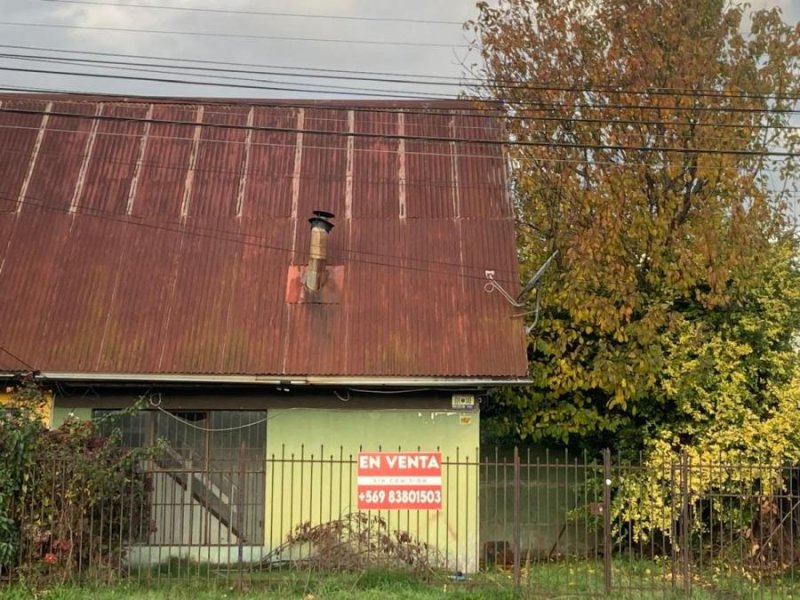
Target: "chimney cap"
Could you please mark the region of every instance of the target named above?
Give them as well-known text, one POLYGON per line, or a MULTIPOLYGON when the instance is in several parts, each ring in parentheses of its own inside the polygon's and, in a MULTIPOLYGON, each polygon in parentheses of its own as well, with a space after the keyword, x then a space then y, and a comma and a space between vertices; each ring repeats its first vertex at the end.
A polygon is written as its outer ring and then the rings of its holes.
POLYGON ((334 224, 324 218, 319 216, 313 217, 308 219, 308 220, 312 227, 312 229, 319 227, 325 231, 325 233, 330 233, 334 226, 334 224))
POLYGON ((311 213, 315 216, 323 219, 327 219, 334 218, 335 214, 334 213, 323 210, 315 210, 311 213))

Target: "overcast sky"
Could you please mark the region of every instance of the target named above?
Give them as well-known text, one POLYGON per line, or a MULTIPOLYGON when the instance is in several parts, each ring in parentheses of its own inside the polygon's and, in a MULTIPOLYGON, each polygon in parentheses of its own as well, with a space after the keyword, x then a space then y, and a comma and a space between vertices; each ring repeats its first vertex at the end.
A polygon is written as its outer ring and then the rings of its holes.
MULTIPOLYGON (((463 76, 464 66, 477 60, 475 52, 468 49, 470 34, 458 24, 476 16, 475 0, 82 0, 74 3, 61 0, 0 0, 0 44, 52 49, 211 61, 258 65, 280 72, 276 67, 303 68, 334 69, 456 78, 463 76), (114 6, 115 3, 202 9, 322 15, 339 18, 313 18, 257 14, 243 14, 114 6), (419 22, 383 20, 356 20, 352 17, 375 19, 413 19, 419 22), (118 29, 161 31, 168 33, 122 31, 118 29), (179 32, 205 33, 214 35, 183 35, 179 32), (56 26, 37 28, 34 24, 56 26), (307 39, 269 39, 274 37, 307 39)), ((239 74, 266 81, 227 81, 246 85, 296 89, 290 90, 200 86, 167 83, 4 71, 1 76, 2 85, 95 92, 195 96, 285 97, 338 96, 329 86, 345 86, 376 90, 455 95, 458 87, 436 86, 419 87, 400 83, 381 83, 335 79, 300 79, 290 76, 239 74), (311 88, 307 94, 300 93, 303 83, 311 88)), ((43 63, 1 57, 0 67, 81 72, 100 72, 84 65, 43 63)), ((132 77, 202 81, 204 73, 159 73, 116 69, 101 72, 132 77)), ((788 22, 800 21, 800 0, 753 0, 754 7, 780 6, 788 22)), ((74 58, 141 62, 147 59, 60 54, 74 58)), ((40 50, 1 48, 3 54, 43 54, 40 50)))

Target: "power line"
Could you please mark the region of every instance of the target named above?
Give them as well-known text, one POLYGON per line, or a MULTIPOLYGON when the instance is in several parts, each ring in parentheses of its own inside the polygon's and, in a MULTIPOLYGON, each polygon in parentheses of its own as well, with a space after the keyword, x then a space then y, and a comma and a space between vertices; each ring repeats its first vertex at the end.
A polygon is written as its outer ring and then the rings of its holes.
MULTIPOLYGON (((277 84, 286 82, 230 75, 234 74, 251 75, 266 75, 275 77, 354 81, 361 81, 373 83, 396 83, 427 86, 443 86, 463 88, 462 83, 348 76, 312 73, 308 74, 284 72, 277 70, 266 71, 189 65, 169 63, 137 62, 41 55, 2 53, 0 58, 22 61, 75 65, 88 65, 100 68, 111 68, 150 73, 178 75, 187 75, 186 70, 207 78, 277 84)), ((792 96, 774 94, 732 93, 703 91, 687 92, 648 90, 634 90, 604 86, 594 87, 578 87, 520 84, 512 86, 499 85, 493 82, 492 88, 532 91, 552 91, 570 93, 611 93, 615 94, 701 98, 767 100, 796 99, 792 96)), ((414 92, 407 90, 355 87, 298 82, 294 85, 317 86, 313 91, 324 90, 342 90, 358 92, 369 92, 373 95, 395 97, 452 98, 450 94, 430 92, 414 92)))
MULTIPOLYGON (((318 79, 344 81, 354 81, 376 83, 394 83, 414 85, 455 87, 459 89, 463 87, 459 82, 453 82, 417 80, 401 78, 385 78, 362 76, 335 75, 327 73, 305 72, 289 72, 292 67, 266 65, 262 68, 274 69, 270 71, 225 67, 217 67, 177 64, 174 59, 155 57, 142 57, 150 60, 173 61, 169 63, 136 62, 83 58, 75 58, 67 56, 18 54, 4 53, 0 57, 7 59, 69 64, 92 65, 100 67, 106 66, 121 67, 146 67, 162 69, 167 68, 180 70, 174 74, 187 75, 186 71, 198 72, 208 77, 222 77, 222 75, 205 75, 205 73, 218 73, 229 74, 234 73, 250 75, 266 75, 290 78, 318 79)), ((116 55, 112 53, 96 53, 103 55, 116 56, 122 58, 136 55, 116 55)), ((452 98, 452 94, 435 94, 430 92, 431 97, 440 96, 452 98)), ((18 49, 17 46, 0 44, 0 48, 18 49)), ((237 77, 233 79, 260 81, 260 80, 242 77, 237 77)), ((397 93, 411 93, 404 91, 388 90, 397 93)), ((96 54, 75 51, 74 54, 96 54)), ((388 91, 382 88, 376 88, 377 92, 388 91)), ((49 50, 53 52, 68 52, 60 50, 49 50)), ((48 51, 43 49, 33 48, 38 51, 48 51)), ((366 88, 348 88, 362 90, 366 88)), ((217 61, 207 61, 213 63, 217 61)))
MULTIPOLYGON (((800 113, 800 110, 784 108, 764 108, 719 106, 670 106, 599 103, 546 102, 528 101, 511 104, 516 107, 533 107, 537 110, 563 111, 565 109, 583 109, 596 111, 617 110, 640 110, 702 113, 761 114, 791 114, 800 113)), ((283 87, 230 83, 218 83, 202 81, 93 73, 8 67, 0 67, 2 71, 46 74, 104 79, 141 81, 199 86, 252 89, 271 91, 284 91, 310 93, 318 90, 283 87)), ((429 100, 434 101, 441 98, 431 98, 423 96, 408 95, 383 94, 372 92, 334 92, 328 93, 350 96, 360 96, 412 100, 429 100)), ((563 116, 563 120, 569 120, 569 116, 563 116)), ((534 114, 530 119, 536 119, 534 114)))
MULTIPOLYGON (((131 220, 138 218, 130 216, 124 217, 106 211, 78 206, 74 211, 87 217, 154 230, 231 243, 305 257, 309 255, 307 250, 289 248, 261 242, 267 238, 253 235, 243 236, 241 232, 200 227, 189 227, 185 223, 169 222, 156 223, 140 220, 131 220), (257 241, 242 239, 244 237, 250 237, 257 241)), ((347 258, 350 262, 403 270, 436 274, 486 282, 484 271, 488 267, 500 272, 516 275, 516 269, 504 269, 489 265, 468 265, 452 262, 377 253, 356 250, 342 251, 338 254, 343 258, 347 258), (452 268, 447 270, 380 261, 381 258, 395 260, 402 263, 426 264, 452 268), (481 274, 472 275, 458 270, 476 271, 481 274), (377 260, 370 260, 359 256, 374 257, 377 260)), ((70 214, 70 207, 54 205, 40 198, 25 194, 22 207, 28 206, 62 214, 70 214)), ((0 193, 0 198, 12 202, 17 202, 19 198, 0 193)), ((498 279, 508 284, 518 283, 517 279, 498 279)))
MULTIPOLYGON (((403 153, 410 156, 420 156, 467 159, 476 158, 488 160, 499 160, 504 163, 508 159, 499 152, 492 154, 472 154, 406 149, 403 153)), ((295 149, 297 144, 289 143, 250 141, 249 145, 256 148, 261 147, 295 149)), ((193 142, 194 138, 190 136, 156 135, 151 133, 147 135, 148 140, 160 140, 184 142, 193 142)), ((346 152, 347 148, 343 145, 339 146, 322 146, 310 144, 304 142, 302 146, 304 150, 323 150, 327 152, 346 152)), ((356 153, 364 152, 371 154, 397 154, 397 149, 360 148, 355 146, 352 150, 356 153)), ((201 144, 211 144, 248 145, 245 140, 213 139, 202 139, 201 144)), ((96 133, 100 137, 127 137, 140 139, 143 134, 120 132, 105 131, 96 133)), ((40 127, 18 125, 0 124, 0 129, 38 131, 40 127)), ((82 133, 69 129, 61 129, 48 126, 46 132, 80 135, 82 133)), ((8 148, 0 148, 0 152, 9 153, 29 154, 29 152, 18 151, 8 148)), ((583 164, 588 161, 582 160, 566 160, 563 162, 575 162, 583 164)), ((40 156, 53 154, 40 152, 40 156)), ((163 163, 152 166, 161 167, 163 163)), ((594 164, 604 164, 598 161, 594 164)))
POLYGON ((38 372, 38 370, 18 356, 6 348, 0 345, 0 351, 6 354, 27 368, 32 372, 38 372))
MULTIPOLYGON (((312 93, 322 91, 318 89, 308 89, 293 87, 282 87, 275 85, 269 86, 238 83, 221 83, 191 80, 148 77, 67 71, 59 71, 40 69, 5 67, 0 67, 2 71, 59 75, 66 76, 118 80, 139 81, 222 88, 232 88, 302 93, 312 93)), ((355 91, 349 92, 324 90, 329 93, 338 95, 388 98, 396 99, 419 98, 423 97, 403 94, 396 94, 365 91, 355 91)))
MULTIPOLYGON (((369 99, 363 104, 336 105, 329 101, 309 100, 305 102, 296 100, 282 101, 212 98, 203 98, 202 102, 206 110, 204 114, 225 115, 230 113, 208 110, 209 107, 228 108, 280 108, 318 110, 323 109, 329 112, 352 112, 356 114, 376 114, 418 116, 444 115, 443 110, 456 110, 458 116, 500 120, 507 122, 551 122, 567 125, 584 123, 619 126, 663 126, 667 127, 690 126, 699 128, 710 127, 717 129, 798 130, 800 126, 786 123, 721 123, 717 122, 633 119, 622 119, 612 116, 594 117, 538 115, 526 116, 503 114, 500 107, 488 107, 492 101, 472 100, 472 108, 466 109, 462 106, 444 109, 437 107, 432 100, 430 105, 423 109, 417 103, 410 105, 383 106, 369 104, 369 99)), ((86 92, 75 92, 70 90, 24 86, 0 86, 0 90, 56 94, 69 97, 65 102, 93 104, 99 101, 117 104, 138 104, 196 106, 199 101, 181 98, 158 97, 127 94, 123 97, 117 94, 95 92, 88 96, 86 92)), ((497 131, 497 125, 460 125, 458 129, 497 131)), ((314 117, 314 121, 338 123, 346 123, 347 117, 339 119, 314 117)), ((371 122, 381 125, 395 125, 392 121, 371 122)), ((461 105, 467 106, 470 100, 460 100, 461 105)))
MULTIPOLYGON (((94 59, 81 59, 65 57, 47 57, 27 55, 0 54, 0 58, 20 61, 80 66, 85 65, 101 68, 140 72, 183 76, 188 75, 185 71, 201 71, 198 75, 207 78, 219 79, 227 81, 250 81, 278 85, 286 82, 249 77, 220 74, 221 69, 174 65, 161 65, 154 63, 128 63, 121 61, 109 61, 94 59)), ((368 92, 374 96, 398 98, 403 98, 412 93, 427 98, 452 98, 452 96, 444 93, 425 92, 409 92, 401 90, 344 86, 317 83, 296 82, 292 85, 305 86, 316 86, 309 91, 322 91, 334 93, 344 93, 357 92, 359 96, 363 92, 368 92)), ((291 75, 277 72, 261 73, 280 77, 287 77, 291 75)), ((231 70, 224 73, 249 73, 243 70, 235 71, 231 70)), ((329 79, 338 79, 334 77, 321 75, 315 77, 329 79)), ((298 77, 313 77, 301 75, 294 74, 298 77)))
POLYGON ((256 34, 167 30, 161 30, 115 27, 105 26, 71 25, 61 24, 0 21, 0 25, 7 26, 98 31, 107 31, 123 33, 168 35, 191 36, 236 39, 249 39, 283 41, 341 44, 391 46, 441 48, 466 48, 470 46, 462 44, 447 44, 435 42, 413 42, 393 40, 365 40, 330 38, 302 37, 256 34))
POLYGON ((598 151, 633 151, 702 154, 712 154, 746 156, 796 157, 797 153, 777 151, 711 148, 654 147, 619 144, 584 144, 567 142, 489 139, 479 138, 462 138, 447 136, 424 136, 365 132, 333 131, 321 129, 299 129, 291 127, 245 125, 176 120, 103 115, 79 115, 63 112, 1 107, 0 113, 7 113, 27 115, 45 115, 75 119, 122 122, 163 125, 177 125, 260 132, 287 133, 300 133, 319 136, 427 142, 434 143, 456 143, 488 146, 558 148, 598 151))
MULTIPOLYGON (((253 235, 244 236, 239 232, 210 228, 190 227, 183 223, 156 223, 132 220, 135 216, 125 218, 105 211, 78 206, 74 211, 87 217, 159 231, 224 242, 263 249, 282 252, 303 257, 309 255, 306 251, 263 243, 266 238, 253 235), (257 241, 242 239, 244 237, 250 237, 257 241)), ((423 272, 485 282, 485 276, 483 272, 487 266, 491 266, 495 270, 516 276, 516 270, 498 268, 494 265, 469 265, 426 259, 351 250, 339 252, 342 258, 348 257, 349 262, 417 272, 423 272), (402 263, 420 263, 443 267, 453 267, 447 270, 381 261, 380 258, 395 260, 402 263), (472 275, 463 271, 477 271, 481 274, 472 275), (375 257, 375 260, 359 258, 361 256, 375 257)), ((23 205, 64 214, 71 214, 69 207, 55 205, 26 194, 23 205)), ((496 277, 498 281, 508 284, 518 284, 516 277, 512 279, 496 277)), ((19 199, 0 193, 0 197, 15 202, 19 199)))
MULTIPOLYGON (((246 170, 206 167, 196 163, 192 168, 192 172, 233 177, 257 177, 260 183, 270 182, 311 181, 321 183, 345 185, 349 178, 355 185, 363 184, 387 186, 400 184, 396 177, 376 178, 342 174, 333 176, 311 175, 297 175, 290 173, 277 174, 271 171, 251 167, 246 170)), ((495 183, 466 183, 462 181, 455 182, 448 173, 446 179, 413 179, 406 177, 404 184, 407 188, 424 187, 444 190, 463 189, 496 191, 502 187, 495 183)), ((132 160, 119 160, 104 156, 102 160, 103 164, 166 170, 183 171, 187 169, 186 163, 166 163, 162 161, 132 160)), ((598 167, 609 167, 627 168, 644 165, 644 163, 629 161, 625 163, 557 158, 544 158, 543 163, 586 165, 598 167)), ((445 153, 421 153, 407 152, 411 155, 432 155, 456 161, 482 156, 445 153)), ((141 138, 141 133, 103 132, 98 131, 97 137, 122 137, 141 138)), ((251 142, 251 146, 261 147, 296 148, 295 144, 265 143, 251 142)), ((30 156, 31 150, 17 150, 10 148, 0 148, 0 154, 14 154, 22 156, 30 156)), ((150 134, 149 139, 163 140, 194 141, 189 137, 154 136, 150 134)), ((304 150, 346 151, 346 148, 335 148, 303 145, 304 150)), ((721 166, 709 167, 709 169, 728 171, 740 171, 740 167, 733 165, 721 166)), ((202 143, 227 143, 240 145, 245 142, 226 140, 204 139, 202 143)), ((62 156, 60 153, 40 151, 36 154, 39 159, 62 156)), ((36 132, 38 128, 0 125, 0 129, 25 129, 36 132)), ((75 134, 73 130, 47 128, 48 132, 75 134)), ((83 161, 89 156, 89 152, 84 152, 75 156, 83 161)), ((777 173, 777 169, 762 168, 760 172, 777 173)), ((374 154, 375 150, 371 148, 353 149, 374 154)), ((396 155, 398 150, 391 150, 386 153, 396 155)), ((486 159, 500 158, 505 161, 502 157, 485 156, 486 159)))
MULTIPOLYGON (((460 152, 441 152, 411 149, 407 148, 402 153, 409 156, 432 156, 457 159, 478 158, 484 160, 498 160, 505 162, 508 158, 500 152, 492 154, 472 154, 460 152)), ((204 138, 200 143, 207 144, 247 145, 253 147, 262 147, 296 149, 296 143, 288 143, 204 138)), ((645 165, 648 163, 628 160, 624 163, 586 159, 569 159, 558 157, 541 157, 537 159, 555 163, 572 163, 585 165, 629 167, 633 165, 645 165)), ((158 135, 151 132, 147 135, 148 140, 160 140, 184 142, 194 142, 193 136, 167 135, 158 135)), ((386 154, 398 154, 398 148, 353 147, 353 153, 386 154)), ((98 131, 98 137, 126 137, 140 139, 143 133, 136 132, 98 131)), ((319 146, 303 142, 304 150, 323 150, 327 152, 347 152, 346 146, 319 146)), ((40 126, 35 126, 0 123, 0 129, 39 131, 40 126)), ((62 129, 48 125, 46 131, 50 133, 60 133, 75 134, 80 133, 70 129, 62 129)), ((429 181, 414 181, 406 179, 406 185, 437 185, 429 181)), ((28 151, 18 151, 8 148, 0 148, 0 153, 28 154, 28 151)), ((156 168, 170 168, 162 163, 150 163, 142 162, 142 166, 152 166, 156 168)), ((714 137, 705 140, 726 142, 728 138, 714 137)), ((194 167, 193 171, 204 172, 204 168, 194 167)), ((381 183, 380 180, 364 180, 369 183, 381 183)), ((39 155, 46 156, 52 154, 40 151, 39 155)), ((259 176, 259 171, 246 171, 259 176)), ((731 169, 739 171, 739 167, 734 165, 731 169)), ((87 115, 82 115, 89 120, 94 117, 87 115)), ((485 187, 463 185, 459 187, 485 187)), ((114 160, 106 159, 111 164, 115 164, 114 160)), ((179 165, 172 168, 186 168, 179 165)), ((200 125, 192 121, 193 126, 200 125)), ((215 169, 208 172, 217 172, 215 169)), ((131 164, 126 162, 120 164, 131 164)))
MULTIPOLYGON (((399 185, 398 178, 371 178, 339 176, 301 175, 297 176, 291 173, 278 175, 267 170, 253 169, 242 170, 238 169, 211 168, 194 165, 191 170, 195 173, 203 173, 236 177, 258 177, 260 183, 288 180, 312 181, 324 183, 345 185, 349 178, 354 184, 399 185)), ((404 179, 403 182, 406 187, 442 188, 446 190, 459 189, 469 189, 492 190, 505 189, 500 185, 494 183, 472 184, 453 181, 448 173, 447 180, 435 179, 404 179)), ((157 169, 187 171, 187 165, 159 162, 117 160, 103 157, 101 162, 105 165, 116 165, 130 167, 137 166, 157 169)), ((29 157, 32 152, 0 147, 0 154, 14 154, 29 157)), ((64 155, 51 152, 40 151, 36 153, 38 158, 49 157, 60 157, 64 155)), ((435 155, 451 159, 468 158, 461 155, 441 154, 435 155)), ((295 148, 292 144, 264 144, 272 147, 295 148)), ((313 149, 330 150, 330 148, 304 146, 304 150, 313 149)), ((83 159, 87 157, 87 152, 72 156, 83 159)), ((221 140, 203 140, 212 143, 227 143, 221 140)), ((76 133, 69 130, 53 130, 64 133, 76 133)), ((98 137, 117 134, 98 133, 98 137)), ((174 139, 164 136, 159 136, 155 139, 174 139)), ((192 141, 191 138, 178 138, 187 141, 192 141)), ((0 130, 8 128, 0 124, 0 130)), ((363 151, 370 152, 369 148, 363 151)))
MULTIPOLYGON (((300 180, 311 180, 319 182, 346 185, 347 175, 325 177, 317 175, 297 176, 287 173, 278 177, 273 173, 256 169, 249 169, 245 171, 203 167, 196 164, 192 168, 192 172, 234 176, 259 177, 261 181, 300 180)), ((635 166, 647 166, 645 162, 633 161, 620 162, 552 157, 537 157, 535 161, 549 164, 588 165, 594 167, 605 167, 628 168, 635 166)), ((416 186, 430 188, 457 189, 476 189, 497 190, 499 186, 495 184, 469 184, 459 181, 457 185, 448 175, 448 180, 421 180, 405 179, 405 186, 412 188, 416 186)), ((111 164, 131 167, 137 165, 148 168, 185 171, 188 165, 159 162, 115 160, 104 156, 102 164, 111 164)), ((432 156, 455 160, 477 158, 488 160, 501 160, 504 164, 507 159, 501 155, 474 155, 457 153, 427 152, 418 152, 405 150, 405 154, 416 156, 432 156)), ((399 183, 396 178, 370 179, 359 177, 351 177, 354 183, 386 185, 399 183)), ((303 144, 304 150, 323 150, 327 152, 345 152, 348 148, 342 147, 318 146, 303 144)), ((141 138, 142 133, 98 132, 97 137, 122 137, 141 138)), ((295 144, 251 142, 251 146, 276 148, 295 149, 295 144)), ((161 136, 148 134, 148 139, 193 142, 193 137, 161 136)), ((397 149, 352 148, 354 152, 397 154, 397 149)), ((231 140, 203 139, 202 143, 245 145, 245 141, 231 140)), ((713 165, 707 169, 736 172, 740 172, 742 168, 736 165, 713 165)), ((31 150, 16 150, 9 148, 0 148, 0 153, 30 156, 31 150)), ((38 131, 38 127, 17 126, 0 124, 0 129, 19 129, 33 131, 38 131)), ((74 130, 47 127, 48 132, 75 134, 74 130)), ((58 157, 62 154, 40 151, 36 155, 40 157, 58 157)), ((760 168, 758 172, 771 173, 778 173, 779 169, 760 168)), ((76 156, 81 159, 86 159, 88 153, 82 153, 76 156)))
POLYGON ((302 18, 315 19, 392 22, 420 24, 429 24, 464 25, 459 21, 455 21, 432 19, 420 19, 400 17, 383 17, 312 14, 264 11, 221 9, 194 7, 185 7, 170 5, 158 5, 127 2, 119 2, 115 3, 84 0, 42 0, 47 2, 96 6, 138 8, 146 9, 217 14, 302 18))
MULTIPOLYGON (((309 67, 178 58, 161 56, 71 50, 45 47, 0 44, 0 48, 84 55, 164 61, 175 63, 194 63, 204 65, 215 65, 226 68, 168 65, 182 69, 233 72, 253 74, 252 68, 282 70, 287 73, 263 72, 259 74, 293 77, 320 78, 387 83, 454 87, 461 88, 465 86, 486 86, 495 89, 508 89, 528 91, 553 91, 577 93, 605 93, 652 96, 682 96, 694 98, 714 98, 780 100, 800 101, 799 96, 773 93, 767 94, 744 91, 735 92, 698 88, 685 88, 651 87, 640 89, 611 85, 573 86, 561 84, 521 82, 517 80, 489 80, 469 77, 349 70, 314 68, 309 67)), ((110 61, 114 64, 127 64, 110 61)))
POLYGON ((292 66, 257 63, 249 63, 170 57, 147 55, 64 49, 19 45, 0 44, 0 48, 5 48, 23 50, 52 51, 67 54, 76 54, 152 60, 157 60, 210 65, 280 69, 292 71, 347 74, 360 75, 383 76, 403 77, 421 79, 443 80, 448 79, 460 82, 460 78, 447 76, 403 73, 323 68, 298 65, 292 66))

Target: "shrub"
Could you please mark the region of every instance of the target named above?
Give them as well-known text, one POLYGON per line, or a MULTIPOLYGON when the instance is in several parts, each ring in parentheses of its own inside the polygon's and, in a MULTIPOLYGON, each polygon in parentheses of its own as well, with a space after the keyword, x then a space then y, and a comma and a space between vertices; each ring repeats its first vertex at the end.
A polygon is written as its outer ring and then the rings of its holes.
POLYGON ((0 468, 0 563, 13 567, 31 583, 52 583, 68 581, 90 572, 94 578, 110 578, 121 572, 127 547, 150 532, 149 498, 150 483, 138 466, 157 450, 123 448, 118 429, 107 435, 100 434, 103 423, 69 418, 57 429, 48 431, 41 424, 39 409, 45 400, 44 392, 31 381, 25 381, 13 395, 13 408, 5 413, 0 421, 0 449, 9 457, 0 468))

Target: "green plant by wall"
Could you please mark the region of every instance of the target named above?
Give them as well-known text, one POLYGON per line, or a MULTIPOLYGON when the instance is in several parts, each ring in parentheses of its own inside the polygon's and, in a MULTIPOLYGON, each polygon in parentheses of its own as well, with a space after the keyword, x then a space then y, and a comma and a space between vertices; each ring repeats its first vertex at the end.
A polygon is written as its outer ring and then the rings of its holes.
POLYGON ((0 565, 5 566, 13 564, 16 558, 20 538, 19 523, 15 516, 19 506, 20 496, 25 492, 36 445, 44 430, 41 420, 40 412, 45 403, 45 396, 32 379, 25 379, 16 388, 10 388, 12 404, 0 410, 0 455, 4 456, 0 464, 0 565))

